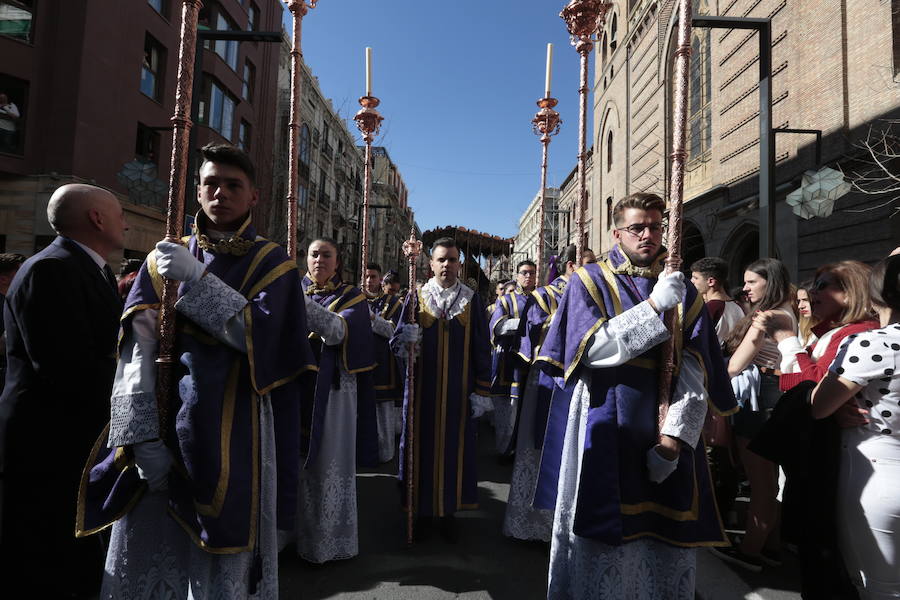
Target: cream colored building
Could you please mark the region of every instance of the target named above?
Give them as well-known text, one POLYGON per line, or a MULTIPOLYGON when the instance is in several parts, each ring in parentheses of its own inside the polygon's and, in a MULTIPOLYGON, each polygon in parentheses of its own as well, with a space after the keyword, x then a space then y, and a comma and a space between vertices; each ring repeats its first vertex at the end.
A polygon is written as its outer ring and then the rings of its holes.
MULTIPOLYGON (((528 206, 519 220, 519 228, 514 240, 514 262, 526 259, 537 261, 538 256, 540 221, 540 206, 541 196, 538 192, 528 206)), ((559 232, 557 215, 560 192, 559 188, 550 187, 545 190, 545 213, 544 262, 549 261, 550 256, 556 253, 559 232)))

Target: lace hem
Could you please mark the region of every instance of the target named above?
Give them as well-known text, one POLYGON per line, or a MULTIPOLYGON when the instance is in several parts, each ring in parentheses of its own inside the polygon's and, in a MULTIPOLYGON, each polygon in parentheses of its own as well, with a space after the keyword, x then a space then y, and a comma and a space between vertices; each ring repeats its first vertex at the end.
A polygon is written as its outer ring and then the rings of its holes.
POLYGON ((175 308, 190 319, 204 330, 213 335, 225 331, 228 321, 235 317, 247 304, 247 299, 220 279, 212 274, 206 274, 185 293, 176 303, 175 308))
POLYGON ((630 356, 636 356, 641 354, 661 343, 667 339, 669 334, 663 322, 658 316, 655 310, 646 302, 641 302, 634 307, 609 320, 609 327, 612 338, 618 338, 630 356))

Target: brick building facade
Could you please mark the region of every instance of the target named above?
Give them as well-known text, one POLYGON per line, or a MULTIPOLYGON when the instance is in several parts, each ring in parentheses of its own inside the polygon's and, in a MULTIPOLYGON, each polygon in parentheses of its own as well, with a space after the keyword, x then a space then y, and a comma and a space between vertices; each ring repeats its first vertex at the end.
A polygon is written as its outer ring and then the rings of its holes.
MULTIPOLYGON (((812 0, 694 0, 695 14, 772 19, 773 128, 817 129, 823 131, 823 164, 850 172, 859 142, 874 128, 886 128, 885 119, 895 117, 900 107, 900 84, 894 80, 900 68, 897 0, 863 0, 827 2, 812 0)), ((710 254, 728 259, 734 279, 758 254, 758 190, 759 152, 758 39, 753 31, 693 28, 687 170, 685 180, 685 262, 710 254)), ((611 246, 610 205, 631 192, 647 191, 667 196, 671 127, 672 68, 676 21, 675 0, 617 0, 609 12, 595 52, 593 160, 589 215, 592 220, 590 244, 603 253, 611 246)), ((814 136, 781 134, 776 136, 776 252, 796 278, 807 276, 820 264, 849 257, 872 262, 887 253, 900 240, 900 220, 888 219, 900 202, 884 203, 891 198, 851 193, 837 201, 833 215, 807 221, 795 216, 783 198, 797 187, 803 171, 814 168, 814 136)))

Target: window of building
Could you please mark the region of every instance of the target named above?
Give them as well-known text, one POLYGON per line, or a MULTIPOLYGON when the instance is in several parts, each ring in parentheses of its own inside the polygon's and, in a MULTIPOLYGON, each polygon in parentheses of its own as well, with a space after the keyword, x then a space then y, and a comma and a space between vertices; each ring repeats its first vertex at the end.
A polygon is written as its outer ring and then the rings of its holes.
MULTIPOLYGON (((208 40, 204 42, 204 48, 211 49, 234 71, 238 71, 238 54, 239 42, 235 40, 208 40)), ((238 28, 219 6, 215 6, 213 10, 215 14, 211 16, 207 12, 202 13, 200 23, 215 23, 213 29, 221 31, 238 31, 238 28)), ((205 28, 209 29, 208 24, 205 28)))
POLYGON ((251 147, 251 125, 242 119, 239 124, 238 143, 238 147, 246 152, 249 152, 251 147))
POLYGON ((0 153, 22 155, 24 149, 26 116, 28 100, 28 83, 13 77, 0 74, 0 153))
POLYGON ((167 18, 169 13, 169 0, 148 0, 148 4, 162 16, 167 18))
POLYGON ((166 52, 164 47, 148 33, 145 36, 144 54, 141 69, 140 90, 144 95, 157 101, 161 101, 163 90, 165 58, 166 52))
POLYGON ((33 0, 0 0, 0 34, 29 42, 33 41, 34 5, 33 0))
POLYGON ((216 131, 228 140, 233 139, 233 120, 236 101, 225 89, 221 84, 208 76, 204 76, 203 93, 199 104, 198 121, 216 131))
POLYGON ((607 229, 611 229, 613 222, 613 199, 611 196, 606 198, 606 221, 607 229))
POLYGON ((324 169, 320 169, 319 184, 319 197, 320 203, 326 202, 327 198, 326 191, 326 173, 324 169))
POLYGON ((142 123, 138 123, 137 128, 136 137, 135 156, 136 160, 153 164, 157 166, 161 136, 159 131, 151 128, 142 123))
POLYGON ((308 188, 304 183, 300 183, 298 187, 298 207, 304 208, 307 206, 309 193, 308 188))
POLYGON ((310 132, 309 127, 305 124, 301 125, 298 148, 298 154, 299 160, 302 165, 309 166, 310 144, 310 132))
MULTIPOLYGON (((712 135, 711 118, 711 107, 712 85, 710 51, 710 30, 706 28, 693 28, 691 36, 692 53, 690 63, 690 71, 688 95, 688 107, 686 171, 692 172, 710 160, 712 135)), ((674 67, 674 52, 677 47, 676 30, 674 29, 670 43, 669 70, 670 74, 674 67)), ((707 0, 693 0, 693 7, 696 14, 709 14, 707 0)), ((670 76, 669 93, 669 114, 671 114, 671 104, 674 90, 670 76)), ((669 132, 669 146, 671 146, 671 126, 669 132)))
POLYGON ((601 47, 602 47, 601 54, 601 66, 605 66, 607 61, 608 53, 608 41, 607 36, 604 32, 601 47))
POLYGON ((609 44, 611 52, 614 52, 617 46, 617 15, 614 13, 612 17, 610 28, 609 44))
POLYGON ((259 14, 259 9, 255 3, 250 2, 247 9, 248 13, 248 20, 247 31, 256 31, 258 26, 259 14))
POLYGON ((609 130, 607 137, 607 172, 611 171, 613 163, 613 132, 609 130))
POLYGON ((255 86, 255 66, 248 60, 246 60, 244 66, 243 73, 242 90, 241 94, 244 99, 252 103, 255 86))

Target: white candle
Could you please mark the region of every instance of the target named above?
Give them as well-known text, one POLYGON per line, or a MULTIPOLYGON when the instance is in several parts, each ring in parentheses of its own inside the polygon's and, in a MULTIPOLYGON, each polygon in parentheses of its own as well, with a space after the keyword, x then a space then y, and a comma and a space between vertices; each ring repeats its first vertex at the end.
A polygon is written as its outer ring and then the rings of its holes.
POLYGON ((365 47, 366 65, 366 95, 371 97, 372 93, 372 47, 365 47))
POLYGON ((553 45, 552 43, 547 43, 546 73, 545 82, 546 97, 550 98, 551 92, 551 83, 552 67, 553 45))

